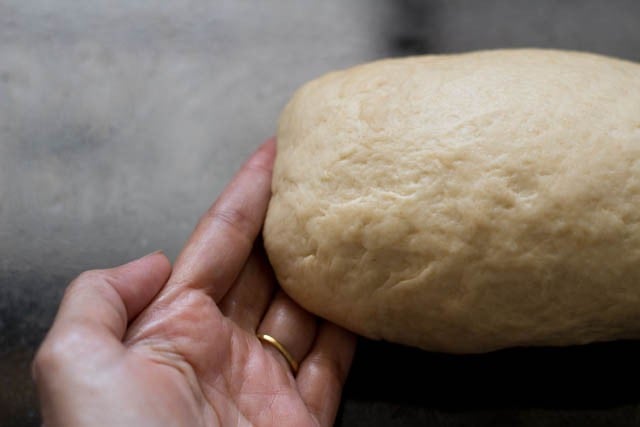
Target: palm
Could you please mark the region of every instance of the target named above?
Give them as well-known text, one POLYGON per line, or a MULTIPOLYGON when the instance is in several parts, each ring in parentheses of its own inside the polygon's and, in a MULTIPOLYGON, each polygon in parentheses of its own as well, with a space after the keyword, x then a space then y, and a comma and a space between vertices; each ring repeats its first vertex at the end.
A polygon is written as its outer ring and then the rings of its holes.
POLYGON ((298 306, 279 290, 260 244, 254 243, 264 219, 269 193, 274 143, 268 143, 252 158, 201 221, 179 257, 167 282, 153 301, 128 328, 124 341, 127 361, 123 382, 136 384, 135 393, 154 397, 153 405, 165 420, 172 419, 179 425, 208 426, 225 425, 330 425, 335 417, 341 390, 353 353, 354 337, 327 321, 316 324, 316 318, 298 306), (300 372, 295 376, 280 352, 256 339, 256 332, 268 333, 276 337, 300 364, 300 372))
MULTIPOLYGON (((243 313, 245 322, 250 315, 242 305, 242 290, 252 289, 254 296, 265 301, 273 287, 273 279, 267 274, 251 277, 241 274, 238 283, 234 284, 227 298, 237 298, 236 302, 223 298, 220 307, 239 310, 225 316, 211 297, 201 290, 183 289, 159 298, 155 304, 166 308, 144 312, 130 330, 127 342, 130 348, 131 370, 126 375, 133 378, 151 394, 157 394, 157 390, 163 390, 163 398, 175 405, 179 404, 184 410, 172 412, 188 419, 177 420, 180 425, 285 425, 305 426, 320 424, 312 407, 308 407, 290 370, 277 353, 264 346, 257 338, 250 325, 234 323, 233 317, 243 313)), ((252 306, 256 313, 261 311, 259 307, 252 306)))

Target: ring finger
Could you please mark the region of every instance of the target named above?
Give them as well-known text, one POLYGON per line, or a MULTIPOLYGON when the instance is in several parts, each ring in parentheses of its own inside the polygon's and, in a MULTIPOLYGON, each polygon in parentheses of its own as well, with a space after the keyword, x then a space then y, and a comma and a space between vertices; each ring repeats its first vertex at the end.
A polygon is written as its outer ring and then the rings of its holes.
MULTIPOLYGON (((258 328, 258 335, 266 334, 275 339, 291 356, 296 363, 300 363, 308 353, 315 339, 316 333, 316 318, 293 301, 283 291, 279 290, 258 328)), ((281 351, 274 344, 262 341, 266 350, 271 352, 282 362, 286 369, 295 371, 281 351)))
POLYGON ((258 326, 266 311, 273 294, 276 283, 274 276, 261 247, 256 246, 235 283, 222 300, 219 305, 221 312, 239 326, 253 334, 258 326))

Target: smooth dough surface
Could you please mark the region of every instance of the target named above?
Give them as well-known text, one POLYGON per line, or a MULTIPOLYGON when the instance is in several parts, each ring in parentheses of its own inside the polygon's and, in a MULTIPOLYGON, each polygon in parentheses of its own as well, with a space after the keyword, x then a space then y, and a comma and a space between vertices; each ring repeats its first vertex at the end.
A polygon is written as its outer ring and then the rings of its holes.
POLYGON ((265 248, 281 285, 295 301, 314 313, 365 336, 437 351, 460 353, 483 352, 513 346, 565 345, 640 337, 640 64, 586 53, 531 49, 489 51, 383 60, 328 74, 299 88, 281 114, 271 199, 264 229, 265 248))

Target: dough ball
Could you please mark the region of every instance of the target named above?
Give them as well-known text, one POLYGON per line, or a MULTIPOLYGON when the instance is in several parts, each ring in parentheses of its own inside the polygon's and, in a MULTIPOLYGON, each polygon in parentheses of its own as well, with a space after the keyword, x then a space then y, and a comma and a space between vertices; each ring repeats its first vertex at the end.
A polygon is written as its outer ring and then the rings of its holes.
POLYGON ((325 75, 297 90, 280 117, 271 199, 264 229, 264 244, 281 286, 295 301, 314 313, 364 336, 443 352, 472 353, 517 346, 559 346, 640 337, 640 64, 586 53, 535 49, 486 51, 452 55, 430 55, 378 61, 325 75))

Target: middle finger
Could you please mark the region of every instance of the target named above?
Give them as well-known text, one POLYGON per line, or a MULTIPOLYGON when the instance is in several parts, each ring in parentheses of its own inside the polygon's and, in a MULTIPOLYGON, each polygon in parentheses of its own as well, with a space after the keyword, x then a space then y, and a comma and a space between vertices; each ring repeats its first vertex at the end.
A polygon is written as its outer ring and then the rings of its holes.
POLYGON ((271 299, 276 283, 275 278, 262 250, 259 247, 255 248, 237 280, 219 304, 221 312, 236 324, 249 332, 254 333, 264 314, 271 299))

